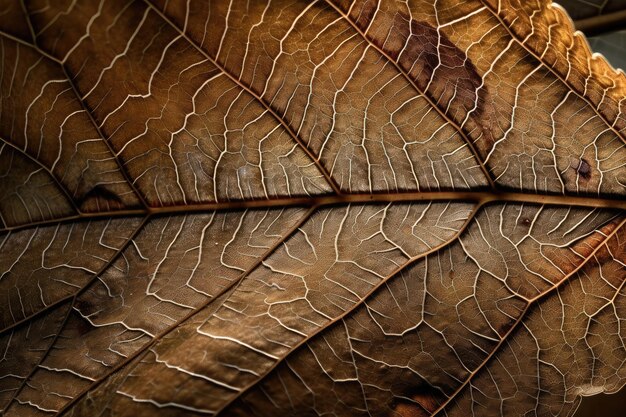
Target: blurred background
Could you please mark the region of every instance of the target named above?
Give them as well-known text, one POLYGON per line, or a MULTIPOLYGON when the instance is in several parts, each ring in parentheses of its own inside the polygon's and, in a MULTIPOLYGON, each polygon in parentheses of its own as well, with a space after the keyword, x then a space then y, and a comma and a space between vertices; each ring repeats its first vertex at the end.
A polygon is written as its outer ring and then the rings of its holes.
MULTIPOLYGON (((574 21, 576 28, 584 33, 587 37, 592 51, 600 53, 611 63, 614 68, 620 68, 626 72, 626 0, 554 0, 566 9, 574 21)), ((626 417, 626 387, 619 392, 611 395, 602 394, 583 398, 580 406, 574 417, 626 417)))

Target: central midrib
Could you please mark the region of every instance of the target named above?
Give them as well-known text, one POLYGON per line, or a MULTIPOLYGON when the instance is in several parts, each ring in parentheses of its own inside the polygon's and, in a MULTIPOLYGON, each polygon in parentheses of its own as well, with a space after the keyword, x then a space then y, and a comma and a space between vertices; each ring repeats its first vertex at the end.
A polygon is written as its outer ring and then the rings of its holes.
POLYGON ((280 197, 272 199, 246 200, 201 203, 160 207, 154 207, 86 213, 80 213, 69 216, 13 226, 0 230, 0 233, 27 229, 83 220, 93 220, 143 216, 158 216, 188 214, 216 211, 255 209, 266 209, 292 207, 324 207, 349 204, 367 204, 400 203, 446 201, 453 202, 471 202, 483 204, 506 203, 522 203, 557 206, 566 206, 626 210, 626 199, 616 196, 616 198, 584 196, 537 194, 519 192, 497 191, 409 191, 389 193, 372 193, 332 194, 313 196, 280 197))

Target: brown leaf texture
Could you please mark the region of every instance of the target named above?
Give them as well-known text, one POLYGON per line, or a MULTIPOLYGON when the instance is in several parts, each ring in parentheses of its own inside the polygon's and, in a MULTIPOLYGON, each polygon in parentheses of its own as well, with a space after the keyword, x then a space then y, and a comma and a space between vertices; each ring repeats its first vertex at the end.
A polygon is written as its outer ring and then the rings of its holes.
POLYGON ((383 0, 271 1, 27 1, 1 0, 0 9, 0 410, 5 416, 474 416, 573 415, 582 396, 616 392, 626 381, 626 77, 592 53, 564 10, 545 1, 491 0, 383 0))

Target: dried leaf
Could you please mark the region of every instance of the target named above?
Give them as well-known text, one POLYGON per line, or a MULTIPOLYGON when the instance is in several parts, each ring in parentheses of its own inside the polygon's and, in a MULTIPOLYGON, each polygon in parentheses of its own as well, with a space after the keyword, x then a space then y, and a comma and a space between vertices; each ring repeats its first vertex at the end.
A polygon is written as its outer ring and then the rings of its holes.
POLYGON ((572 415, 582 396, 617 391, 626 382, 626 112, 626 78, 592 53, 563 10, 543 1, 363 1, 193 2, 144 1, 18 2, 4 0, 0 8, 1 91, 0 112, 0 320, 0 408, 6 416, 368 415, 373 416, 572 415))

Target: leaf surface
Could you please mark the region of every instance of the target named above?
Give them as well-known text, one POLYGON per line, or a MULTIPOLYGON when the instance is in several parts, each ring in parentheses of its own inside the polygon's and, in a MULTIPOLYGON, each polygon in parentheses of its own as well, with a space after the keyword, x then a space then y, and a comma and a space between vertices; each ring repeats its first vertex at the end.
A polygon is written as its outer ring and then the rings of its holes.
POLYGON ((0 23, 1 81, 0 122, 0 300, 0 407, 6 416, 268 415, 573 415, 582 395, 617 391, 626 381, 626 145, 626 78, 592 53, 563 10, 543 1, 426 1, 208 2, 114 1, 60 3, 3 1, 0 23))

